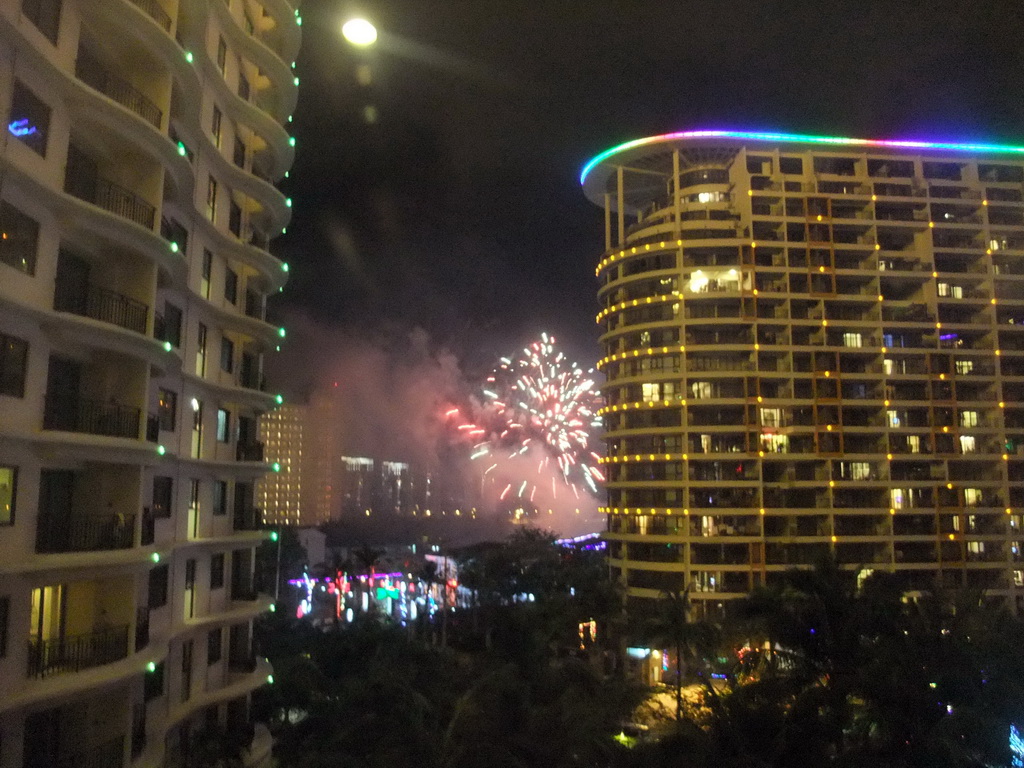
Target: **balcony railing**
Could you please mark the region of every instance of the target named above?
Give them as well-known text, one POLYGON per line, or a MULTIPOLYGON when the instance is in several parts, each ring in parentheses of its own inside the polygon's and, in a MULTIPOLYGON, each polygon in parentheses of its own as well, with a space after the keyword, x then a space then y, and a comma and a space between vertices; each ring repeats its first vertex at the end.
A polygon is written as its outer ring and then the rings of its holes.
POLYGON ((31 638, 28 643, 28 676, 34 678, 41 678, 54 674, 73 672, 110 663, 126 657, 128 652, 128 624, 95 632, 65 637, 52 640, 41 640, 37 638, 31 638))
POLYGON ((113 403, 106 403, 85 398, 78 398, 70 402, 65 399, 48 393, 46 397, 43 428, 49 430, 57 430, 138 439, 141 417, 140 409, 113 403))
POLYGON ((132 548, 134 541, 135 515, 116 514, 67 516, 46 512, 39 514, 37 526, 36 553, 63 553, 114 550, 132 548))
POLYGON ((255 654, 250 651, 243 653, 233 653, 229 654, 228 666, 230 672, 251 673, 255 671, 257 663, 255 654))
POLYGON ((260 530, 262 526, 262 512, 261 508, 251 507, 243 509, 236 509, 234 514, 233 525, 235 531, 251 531, 260 530))
POLYGON ((113 324, 126 329, 145 334, 148 316, 148 306, 114 291, 104 289, 94 285, 82 286, 62 284, 58 281, 58 287, 54 297, 54 307, 56 311, 68 312, 113 324))
POLYGON ((109 73, 100 61, 84 49, 79 51, 76 63, 76 77, 89 86, 115 101, 141 117, 158 129, 162 126, 162 111, 142 93, 125 80, 109 73))
POLYGON ((264 443, 257 441, 251 442, 238 442, 236 449, 236 461, 262 462, 264 459, 264 443))
POLYGON ((165 31, 170 32, 171 28, 171 18, 156 0, 131 0, 135 5, 141 9, 157 22, 165 31))
POLYGON ((65 192, 73 196, 148 228, 153 229, 155 218, 155 208, 139 196, 113 182, 99 176, 74 170, 70 165, 65 180, 65 192))

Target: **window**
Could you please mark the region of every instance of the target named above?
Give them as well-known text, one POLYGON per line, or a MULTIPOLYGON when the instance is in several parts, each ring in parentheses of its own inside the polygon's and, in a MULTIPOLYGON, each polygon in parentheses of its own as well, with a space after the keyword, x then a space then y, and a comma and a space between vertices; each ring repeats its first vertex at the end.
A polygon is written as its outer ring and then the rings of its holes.
POLYGON ((222 588, 225 582, 225 555, 222 553, 218 553, 211 556, 210 586, 210 590, 222 588))
POLYGON ((165 304, 164 319, 164 332, 165 340, 171 343, 174 348, 181 348, 182 310, 169 302, 165 304))
POLYGON ((227 47, 226 42, 223 37, 220 37, 218 41, 217 56, 216 60, 218 68, 223 75, 226 69, 226 65, 227 47))
POLYGON ((246 146, 241 137, 236 133, 235 135, 233 149, 233 163, 240 168, 244 168, 246 157, 246 146))
POLYGON ((911 435, 906 437, 907 450, 911 453, 921 453, 921 439, 919 435, 911 435))
POLYGON ((173 481, 171 477, 155 476, 153 479, 152 512, 153 516, 157 518, 169 518, 171 515, 173 491, 173 481))
POLYGON ((693 397, 697 399, 705 399, 713 396, 712 385, 710 382, 696 381, 698 382, 692 382, 690 386, 693 397))
POLYGON ((230 202, 229 215, 229 230, 237 237, 241 237, 242 215, 241 207, 232 199, 230 202))
POLYGON ((215 221, 216 217, 217 198, 218 186, 216 179, 211 175, 208 179, 207 197, 206 206, 206 215, 209 220, 215 221))
POLYGON ((8 127, 9 133, 24 143, 41 156, 45 156, 50 116, 50 108, 21 82, 15 79, 12 96, 8 127))
POLYGON ((963 298, 963 290, 962 286, 949 284, 950 283, 941 282, 937 284, 937 293, 939 297, 963 298))
POLYGON ((239 80, 238 93, 239 97, 246 101, 248 101, 250 97, 250 86, 248 80, 243 73, 239 73, 239 80))
POLYGON ((843 334, 843 345, 847 347, 856 347, 858 348, 862 346, 862 334, 849 332, 843 334))
POLYGON ((965 506, 973 507, 982 505, 983 499, 983 495, 981 489, 975 488, 964 488, 964 502, 965 506))
POLYGON ((213 256, 211 251, 204 249, 202 262, 202 266, 200 290, 201 294, 205 299, 209 299, 210 295, 210 287, 212 271, 212 260, 213 256))
POLYGON ((887 425, 890 427, 898 428, 902 424, 899 411, 890 409, 886 411, 887 425))
POLYGON ((30 275, 34 275, 35 270, 39 232, 38 222, 28 216, 9 203, 5 201, 0 204, 0 262, 30 275))
POLYGON ((196 365, 196 374, 201 377, 205 376, 206 351, 207 343, 207 327, 200 322, 198 326, 197 342, 196 365))
POLYGON ((52 44, 57 44, 61 4, 61 0, 22 0, 22 12, 52 44))
POLYGON ((230 412, 220 407, 217 412, 217 422, 216 439, 220 442, 226 443, 230 441, 230 412))
POLYGON ((12 336, 0 335, 0 394, 18 398, 24 397, 24 386, 26 374, 28 351, 28 342, 12 336))
POLYGON ((227 514, 228 498, 228 485, 227 481, 219 480, 214 482, 214 490, 213 513, 216 516, 221 516, 227 514))
POLYGON ((237 304, 238 286, 238 275, 228 267, 225 273, 225 282, 224 297, 232 304, 237 304))
POLYGON ((793 175, 802 175, 803 171, 802 162, 802 158, 782 157, 779 160, 779 169, 782 174, 793 175))
POLYGON ((211 131, 214 143, 216 147, 220 148, 221 144, 222 130, 222 111, 215 105, 213 109, 211 127, 211 131))
POLYGON ((17 488, 17 468, 9 466, 0 466, 0 525, 12 525, 14 521, 16 492, 17 488))
POLYGON ((767 452, 780 453, 787 453, 789 445, 789 437, 785 435, 767 434, 762 434, 760 437, 761 448, 767 452))
POLYGON ((976 450, 976 438, 972 435, 960 435, 959 440, 961 449, 961 453, 965 454, 970 453, 974 453, 976 450))
POLYGON ((159 392, 158 409, 158 416, 160 429, 166 431, 174 431, 176 425, 177 393, 172 391, 160 388, 159 392))
POLYGON ((230 373, 233 371, 234 343, 226 337, 222 337, 221 350, 221 357, 220 364, 223 371, 230 373))
POLYGON ((782 409, 778 408, 760 408, 761 420, 762 427, 779 427, 783 426, 782 419, 782 409))
POLYGON ((964 410, 960 412, 960 427, 976 427, 978 424, 978 412, 973 410, 964 410))
MULTIPOLYGON (((222 628, 217 628, 209 631, 208 640, 207 663, 211 665, 220 661, 222 654, 222 628)), ((221 559, 223 560, 223 555, 220 555, 221 559)))
POLYGON ((150 609, 162 607, 167 604, 168 596, 169 574, 169 565, 161 565, 154 568, 149 572, 148 583, 148 599, 147 604, 150 609))
POLYGON ((970 373, 974 370, 973 360, 955 360, 955 370, 958 375, 965 375, 970 373))

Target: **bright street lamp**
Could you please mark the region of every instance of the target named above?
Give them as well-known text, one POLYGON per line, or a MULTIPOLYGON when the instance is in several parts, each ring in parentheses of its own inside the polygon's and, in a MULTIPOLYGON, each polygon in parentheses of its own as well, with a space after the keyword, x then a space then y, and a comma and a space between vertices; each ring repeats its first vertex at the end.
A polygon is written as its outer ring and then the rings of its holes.
POLYGON ((345 22, 342 26, 342 34, 349 43, 359 47, 366 47, 372 45, 377 39, 377 31, 373 24, 362 18, 355 18, 345 22))

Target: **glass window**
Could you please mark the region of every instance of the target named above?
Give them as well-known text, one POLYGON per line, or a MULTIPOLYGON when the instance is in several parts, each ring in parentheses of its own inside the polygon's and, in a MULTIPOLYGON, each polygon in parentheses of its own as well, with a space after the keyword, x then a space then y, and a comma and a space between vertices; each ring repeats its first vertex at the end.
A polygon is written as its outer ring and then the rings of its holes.
POLYGON ((217 441, 226 443, 230 441, 230 412, 219 407, 217 414, 217 441))
POLYGON ((965 427, 976 427, 978 424, 978 412, 973 410, 964 410, 960 412, 960 426, 965 427))
POLYGON ((219 148, 221 146, 222 128, 222 120, 223 118, 221 110, 215 105, 213 109, 211 127, 211 131, 215 146, 219 148))
POLYGON ((849 332, 843 334, 843 345, 847 347, 856 347, 858 348, 862 346, 862 334, 849 332))
MULTIPOLYGON (((144 700, 147 702, 162 695, 164 690, 164 672, 165 666, 163 661, 157 663, 154 670, 146 673, 144 676, 144 700)), ((166 568, 166 566, 161 567, 166 568)))
POLYGON ((228 499, 228 481, 219 480, 214 482, 214 492, 213 515, 224 515, 227 513, 228 499))
POLYGON ((242 217, 242 209, 233 199, 230 200, 229 217, 229 230, 237 237, 241 237, 242 217))
POLYGON ((231 304, 236 304, 238 291, 238 274, 229 268, 225 271, 225 287, 224 296, 231 304))
POLYGON ((28 342, 12 336, 0 335, 0 394, 18 398, 24 397, 24 388, 26 373, 28 353, 28 342))
POLYGON ((222 337, 221 352, 221 369, 229 373, 233 371, 234 344, 230 339, 226 337, 222 337))
POLYGON ((201 377, 205 375, 206 350, 207 344, 207 327, 201 323, 198 326, 196 362, 196 374, 201 377))
POLYGON ((217 197, 218 185, 216 179, 211 175, 208 179, 207 197, 206 206, 206 214, 208 219, 215 221, 216 217, 217 197))
POLYGON ((55 44, 57 43, 62 0, 22 0, 22 14, 34 24, 45 37, 55 44))
POLYGON ((972 360, 958 360, 955 361, 955 370, 958 375, 965 375, 971 373, 974 367, 972 360))
POLYGON ((17 481, 17 468, 9 466, 0 466, 0 525, 11 525, 14 521, 17 481))
POLYGON ((173 481, 171 477, 159 476, 154 476, 153 481, 152 510, 153 516, 159 518, 169 518, 171 514, 173 490, 173 481))
POLYGON ((209 299, 210 293, 210 288, 212 269, 212 260, 213 256, 211 251, 204 249, 202 263, 202 269, 200 291, 203 298, 209 299))
POLYGON ((217 65, 222 74, 225 74, 226 65, 227 45, 223 37, 220 37, 218 41, 217 56, 217 65))
MULTIPOLYGON (((222 628, 217 628, 209 631, 208 638, 207 664, 213 664, 221 660, 222 654, 222 628)), ((223 555, 218 556, 223 560, 223 555)))
POLYGON ((174 348, 181 348, 182 310, 169 302, 165 304, 164 319, 165 333, 165 340, 171 343, 174 348))
POLYGON ((238 94, 240 98, 247 101, 249 100, 251 91, 249 82, 245 75, 239 72, 239 79, 238 94))
POLYGON ((211 556, 211 568, 210 589, 216 589, 224 587, 225 563, 225 557, 223 553, 218 553, 211 556))
POLYGON ((174 431, 176 424, 177 394, 178 393, 160 388, 159 393, 158 414, 160 429, 166 431, 174 431))
POLYGON ((0 204, 0 262, 33 276, 35 271, 39 231, 38 222, 26 215, 9 203, 5 201, 0 204))
POLYGON ((167 604, 169 579, 169 569, 168 565, 161 565, 154 568, 149 572, 148 583, 148 607, 152 609, 161 607, 167 604))
POLYGON ((976 438, 972 435, 961 435, 959 438, 961 449, 961 453, 965 454, 976 452, 976 438))
POLYGON ((50 108, 21 82, 15 79, 12 97, 8 128, 10 134, 24 143, 41 156, 45 156, 50 116, 50 108))

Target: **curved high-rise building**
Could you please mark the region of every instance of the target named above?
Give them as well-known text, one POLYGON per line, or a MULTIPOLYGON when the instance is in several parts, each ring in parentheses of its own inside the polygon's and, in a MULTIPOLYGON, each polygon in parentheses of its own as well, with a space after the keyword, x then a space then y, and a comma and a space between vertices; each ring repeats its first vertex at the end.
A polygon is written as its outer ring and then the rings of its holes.
POLYGON ((263 384, 262 361, 284 333, 265 321, 265 298, 282 287, 288 270, 267 249, 289 220, 290 202, 274 186, 293 163, 294 144, 286 129, 298 95, 292 66, 300 44, 301 18, 289 0, 0 0, 0 110, 4 114, 0 154, 0 765, 4 768, 184 765, 192 751, 243 743, 248 766, 268 759, 270 735, 250 720, 250 694, 268 681, 270 667, 252 652, 252 620, 272 605, 254 580, 255 548, 265 537, 254 501, 254 482, 265 470, 256 417, 276 403, 263 384))
POLYGON ((693 131, 632 141, 599 154, 582 171, 583 190, 605 213, 605 249, 597 269, 605 375, 609 562, 633 601, 687 589, 697 613, 715 615, 732 599, 796 566, 806 566, 832 553, 846 570, 897 572, 910 593, 942 586, 978 589, 1016 604, 1024 593, 1021 529, 1024 504, 1024 147, 930 142, 884 141, 729 131, 693 131))

